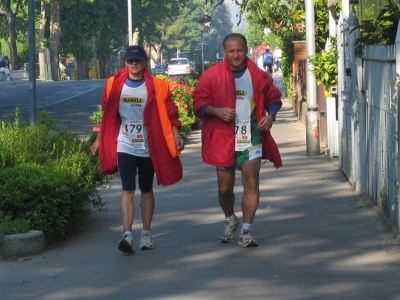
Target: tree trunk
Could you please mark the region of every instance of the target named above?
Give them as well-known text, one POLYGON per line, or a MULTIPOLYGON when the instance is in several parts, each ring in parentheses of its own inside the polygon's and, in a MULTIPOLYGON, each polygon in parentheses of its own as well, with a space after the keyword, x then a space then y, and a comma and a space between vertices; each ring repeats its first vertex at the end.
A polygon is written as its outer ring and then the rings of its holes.
POLYGON ((59 81, 59 44, 61 32, 60 23, 60 5, 59 0, 54 0, 50 7, 50 58, 52 77, 53 81, 59 81))
POLYGON ((106 67, 105 69, 106 62, 105 58, 101 57, 98 57, 99 63, 99 71, 100 79, 104 79, 107 78, 106 75, 106 67))
POLYGON ((47 79, 46 72, 46 60, 45 55, 44 40, 44 36, 46 20, 45 4, 44 1, 41 1, 40 25, 39 30, 39 53, 38 57, 39 65, 39 77, 42 81, 47 79))
POLYGON ((18 61, 19 61, 17 53, 16 41, 15 22, 15 16, 11 9, 11 0, 1 0, 1 6, 6 17, 7 22, 8 36, 7 42, 8 42, 9 47, 10 51, 10 55, 9 59, 11 68, 14 69, 21 67, 17 65, 18 61))
POLYGON ((143 42, 143 47, 146 53, 147 59, 148 57, 147 67, 146 67, 149 72, 150 72, 152 66, 151 60, 152 62, 151 55, 151 46, 149 42, 148 42, 146 38, 143 42))
POLYGON ((78 75, 78 80, 85 80, 89 79, 88 68, 88 61, 87 61, 80 59, 78 61, 77 59, 78 75))

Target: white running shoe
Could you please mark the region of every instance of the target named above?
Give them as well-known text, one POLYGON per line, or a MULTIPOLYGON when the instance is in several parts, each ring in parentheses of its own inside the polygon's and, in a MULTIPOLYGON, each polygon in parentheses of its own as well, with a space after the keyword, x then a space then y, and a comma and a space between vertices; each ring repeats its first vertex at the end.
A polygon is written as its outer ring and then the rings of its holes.
POLYGON ((141 233, 140 250, 149 250, 153 249, 153 245, 152 238, 150 232, 145 232, 147 233, 141 233))
POLYGON ((124 253, 128 254, 132 254, 135 253, 135 249, 133 244, 132 235, 130 234, 124 234, 118 245, 118 249, 124 253))
POLYGON ((220 238, 221 239, 221 243, 230 243, 235 241, 235 233, 238 223, 238 219, 235 214, 234 216, 234 220, 232 221, 225 220, 224 223, 224 227, 223 232, 220 238))
POLYGON ((256 247, 258 246, 258 242, 253 238, 250 232, 251 231, 244 231, 239 235, 239 239, 238 244, 239 246, 248 247, 256 247))

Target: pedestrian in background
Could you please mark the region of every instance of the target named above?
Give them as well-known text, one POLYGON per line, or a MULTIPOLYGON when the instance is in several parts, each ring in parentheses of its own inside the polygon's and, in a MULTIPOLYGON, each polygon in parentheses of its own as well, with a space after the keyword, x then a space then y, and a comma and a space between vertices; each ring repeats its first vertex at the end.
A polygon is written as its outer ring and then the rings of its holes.
POLYGON ((235 242, 235 232, 238 225, 238 219, 234 211, 235 194, 234 196, 235 170, 240 170, 244 189, 242 201, 243 224, 240 232, 238 244, 244 247, 253 247, 258 246, 258 241, 251 235, 252 225, 259 202, 259 175, 262 158, 270 160, 278 168, 282 166, 279 150, 270 132, 277 113, 281 106, 281 94, 270 76, 258 68, 256 64, 247 57, 248 50, 246 37, 237 33, 232 33, 225 37, 223 43, 223 51, 225 58, 223 62, 205 71, 199 80, 193 93, 195 114, 202 119, 202 157, 204 162, 216 167, 218 186, 218 196, 219 202, 225 216, 224 228, 220 239, 222 243, 235 242))
POLYGON ((273 74, 272 66, 274 61, 273 55, 270 51, 269 47, 268 46, 263 54, 263 65, 266 72, 271 75, 273 74))
POLYGON ((0 58, 0 72, 1 72, 5 73, 6 77, 5 81, 6 80, 11 80, 10 76, 10 64, 7 56, 3 55, 0 58))
POLYGON ((282 54, 282 50, 277 46, 276 46, 273 52, 275 66, 275 70, 277 71, 281 71, 281 64, 282 54))
POLYGON ((153 186, 154 172, 157 176, 157 183, 165 186, 174 184, 182 178, 183 172, 179 154, 184 148, 184 141, 179 135, 181 124, 178 118, 178 109, 173 101, 168 82, 151 76, 145 68, 148 60, 144 48, 140 46, 128 46, 125 55, 125 67, 108 80, 102 99, 103 114, 100 126, 100 131, 95 141, 91 147, 92 155, 99 151, 102 174, 114 174, 118 169, 121 180, 122 188, 120 206, 123 229, 123 234, 117 248, 124 253, 134 253, 135 249, 132 237, 132 227, 135 209, 134 198, 136 187, 136 176, 138 172, 138 185, 141 192, 141 212, 143 224, 141 233, 140 246, 141 250, 153 249, 153 243, 150 231, 155 205, 153 186))
POLYGON ((263 53, 262 53, 258 55, 256 62, 257 66, 262 70, 264 70, 264 68, 263 61, 264 61, 263 57, 263 53))

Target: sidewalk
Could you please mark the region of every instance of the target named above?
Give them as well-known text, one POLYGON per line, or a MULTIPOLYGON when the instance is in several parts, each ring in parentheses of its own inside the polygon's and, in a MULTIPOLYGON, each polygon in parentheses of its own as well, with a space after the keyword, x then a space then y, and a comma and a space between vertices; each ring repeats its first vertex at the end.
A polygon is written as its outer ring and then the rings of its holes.
MULTIPOLYGON (((184 178, 178 183, 169 187, 155 186, 156 209, 152 229, 155 249, 150 251, 137 251, 135 255, 124 255, 116 249, 121 233, 119 206, 120 188, 119 179, 114 177, 111 188, 102 192, 108 203, 108 213, 94 211, 80 233, 54 248, 23 261, 0 260, 0 299, 27 299, 177 299, 182 300, 219 299, 293 300, 362 299, 400 299, 400 248, 398 239, 376 211, 375 207, 354 191, 338 168, 338 159, 306 156, 305 128, 296 118, 288 101, 284 99, 284 104, 277 117, 272 133, 281 151, 283 167, 276 170, 270 162, 263 164, 261 172, 260 202, 253 226, 253 234, 259 242, 260 247, 245 249, 236 244, 220 244, 219 239, 223 224, 223 216, 217 200, 217 189, 215 169, 202 163, 200 131, 193 131, 181 156, 184 168, 184 178)), ((137 249, 141 227, 139 197, 135 198, 134 241, 137 249)), ((238 172, 235 189, 237 214, 241 221, 240 209, 242 192, 240 175, 238 172)))
MULTIPOLYGON (((11 71, 10 76, 13 79, 9 81, 4 80, 0 82, 0 87, 14 85, 24 84, 28 84, 29 82, 29 78, 24 78, 20 70, 15 71, 11 71), (18 75, 17 73, 18 72, 18 75)), ((40 79, 36 79, 36 82, 41 82, 41 80, 40 79)))
MULTIPOLYGON (((27 79, 19 79, 15 80, 5 81, 0 81, 0 87, 11 86, 11 85, 28 84, 29 82, 29 80, 27 79)), ((38 79, 37 81, 39 81, 38 79)))

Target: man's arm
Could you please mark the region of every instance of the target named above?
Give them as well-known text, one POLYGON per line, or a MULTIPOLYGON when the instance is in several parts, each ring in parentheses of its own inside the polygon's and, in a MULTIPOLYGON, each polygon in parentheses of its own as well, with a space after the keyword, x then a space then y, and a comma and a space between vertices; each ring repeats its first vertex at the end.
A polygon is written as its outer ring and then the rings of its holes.
POLYGON ((236 115, 235 110, 231 108, 226 107, 222 108, 218 108, 210 105, 209 104, 206 108, 204 113, 205 117, 217 117, 221 119, 226 122, 234 120, 236 115))

